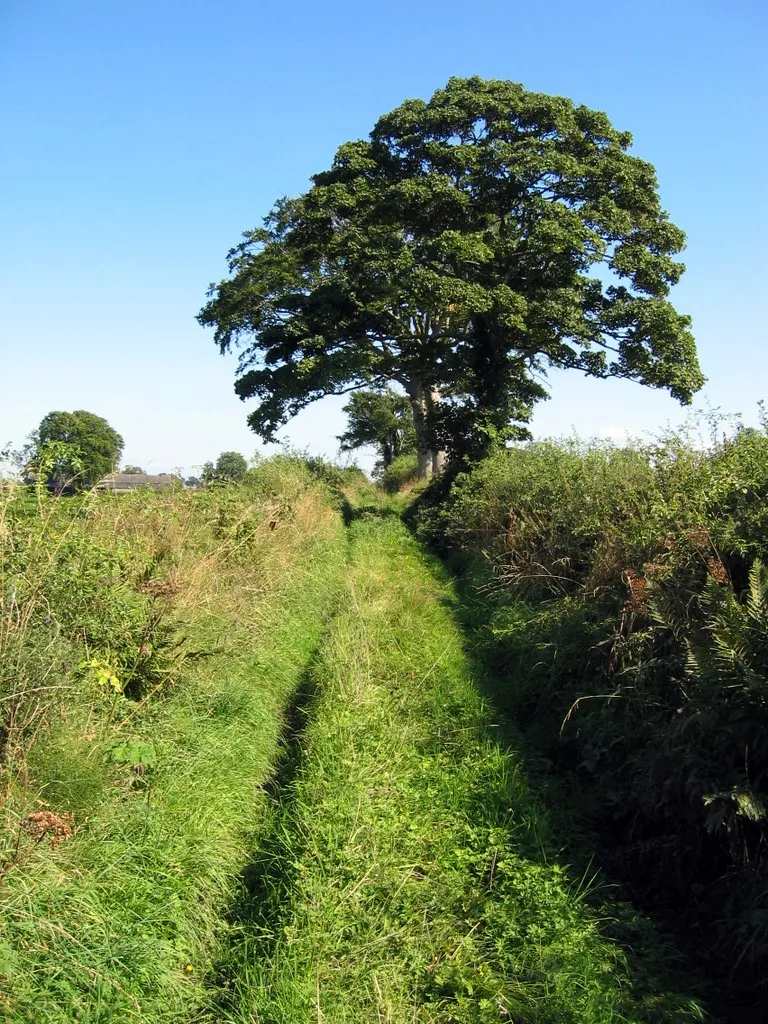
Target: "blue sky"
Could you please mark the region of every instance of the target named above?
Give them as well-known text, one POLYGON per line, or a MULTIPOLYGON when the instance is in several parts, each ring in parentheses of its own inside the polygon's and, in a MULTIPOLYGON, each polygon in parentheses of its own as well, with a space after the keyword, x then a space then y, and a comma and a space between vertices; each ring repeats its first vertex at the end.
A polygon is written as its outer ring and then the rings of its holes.
MULTIPOLYGON (((260 445, 244 423, 248 408, 233 395, 235 359, 219 356, 209 333, 194 321, 210 282, 225 276, 225 254, 244 230, 258 224, 278 196, 300 193, 345 140, 366 136, 378 116, 411 96, 428 97, 452 75, 510 79, 606 111, 616 127, 633 132, 635 153, 657 166, 663 206, 688 235, 687 272, 674 294, 676 307, 692 315, 707 387, 698 401, 755 420, 757 402, 768 395, 764 305, 768 221, 765 44, 768 37, 768 8, 763 0, 668 0, 523 3, 396 0, 387 4, 258 0, 0 0, 0 443, 19 443, 51 409, 85 408, 105 417, 126 438, 125 459, 157 472, 180 467, 187 472, 226 449, 252 454, 260 445)), ((683 415, 667 395, 624 382, 601 382, 561 373, 551 377, 552 398, 536 411, 535 434, 653 432, 683 415)), ((343 423, 338 399, 303 412, 283 433, 297 447, 333 456, 343 423)))

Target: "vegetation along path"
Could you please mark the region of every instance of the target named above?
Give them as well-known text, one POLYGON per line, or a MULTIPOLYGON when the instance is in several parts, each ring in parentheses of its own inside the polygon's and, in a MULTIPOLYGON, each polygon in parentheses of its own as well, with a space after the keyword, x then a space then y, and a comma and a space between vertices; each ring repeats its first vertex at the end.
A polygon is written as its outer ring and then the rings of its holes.
MULTIPOLYGON (((481 695, 482 679, 470 656, 452 583, 388 506, 346 507, 343 526, 338 495, 300 460, 280 457, 261 466, 250 488, 177 495, 90 496, 71 503, 9 489, 5 499, 4 593, 16 595, 4 619, 0 663, 6 714, 0 866, 0 1020, 15 1024, 124 1024, 358 1024, 369 1021, 397 1024, 550 1024, 704 1020, 706 1016, 667 974, 668 952, 648 924, 567 866, 545 810, 529 785, 514 740, 481 695)), ((358 499, 381 500, 358 481, 358 499)))
POLYGON ((209 982, 208 1006, 194 1020, 282 1024, 363 1022, 530 1022, 689 1021, 706 1019, 693 1000, 671 992, 663 972, 664 951, 654 936, 622 905, 597 906, 593 893, 559 864, 544 810, 532 798, 518 759, 500 744, 492 713, 482 698, 454 616, 453 588, 395 517, 362 513, 351 525, 345 592, 309 674, 310 693, 271 791, 273 809, 262 822, 255 859, 243 873, 241 894, 230 911, 229 930, 209 982), (616 936, 631 936, 632 953, 616 936))

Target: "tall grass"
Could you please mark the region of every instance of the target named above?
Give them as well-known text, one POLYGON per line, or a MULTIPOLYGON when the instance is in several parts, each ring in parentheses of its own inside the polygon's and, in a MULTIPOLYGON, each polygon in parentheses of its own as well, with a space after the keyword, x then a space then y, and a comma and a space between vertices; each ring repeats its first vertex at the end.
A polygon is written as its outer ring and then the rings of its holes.
POLYGON ((380 474, 381 485, 388 494, 395 494, 408 486, 417 482, 418 478, 418 459, 416 455, 410 454, 404 454, 393 459, 389 466, 385 467, 380 474))
POLYGON ((0 821, 0 1017, 10 1021, 180 1020, 200 1003, 206 966, 226 922, 222 918, 266 797, 260 786, 269 776, 283 728, 283 715, 313 653, 326 614, 333 605, 344 549, 341 523, 329 491, 299 459, 282 458, 265 464, 249 487, 198 493, 107 495, 58 500, 11 485, 3 489, 0 516, 3 542, 0 566, 0 709, 3 743, 0 821))

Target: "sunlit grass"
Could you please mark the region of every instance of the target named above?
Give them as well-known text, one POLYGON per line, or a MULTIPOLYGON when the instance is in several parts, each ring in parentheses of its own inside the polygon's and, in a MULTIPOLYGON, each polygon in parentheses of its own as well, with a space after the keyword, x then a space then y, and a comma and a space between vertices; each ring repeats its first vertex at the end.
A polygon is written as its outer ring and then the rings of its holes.
POLYGON ((4 592, 18 595, 3 607, 5 634, 24 641, 1 649, 2 684, 24 714, 34 713, 33 729, 17 731, 4 760, 3 877, 0 883, 0 1017, 10 1023, 160 1021, 280 1024, 375 1022, 449 1024, 690 1021, 704 1019, 695 1004, 671 991, 660 965, 665 949, 629 908, 599 900, 586 879, 563 863, 546 812, 532 795, 519 754, 505 747, 465 646, 452 586, 418 547, 380 493, 346 491, 346 533, 333 495, 295 459, 267 463, 256 488, 193 495, 102 497, 4 510, 14 546, 2 561, 4 592), (8 666, 43 672, 52 687, 41 707, 28 703, 31 692, 7 689, 8 666), (42 805, 74 822, 74 835, 48 833, 36 844, 28 813, 42 805), (140 690, 130 699, 117 689, 145 642, 166 668, 141 663, 140 690), (163 649, 159 630, 146 640, 147 615, 157 609, 172 641, 163 649), (617 921, 637 945, 633 955, 611 938, 617 921))
POLYGON ((490 711, 481 698, 450 610, 453 592, 437 579, 399 523, 371 520, 354 524, 346 595, 311 672, 316 688, 296 770, 285 779, 267 829, 272 837, 257 855, 234 910, 235 926, 222 948, 222 961, 212 979, 210 1019, 236 1022, 371 1021, 483 1024, 493 1021, 584 1022, 704 1019, 692 1001, 665 990, 663 977, 634 978, 621 948, 604 936, 599 913, 584 899, 586 884, 560 863, 544 810, 533 801, 517 757, 498 744, 490 711))

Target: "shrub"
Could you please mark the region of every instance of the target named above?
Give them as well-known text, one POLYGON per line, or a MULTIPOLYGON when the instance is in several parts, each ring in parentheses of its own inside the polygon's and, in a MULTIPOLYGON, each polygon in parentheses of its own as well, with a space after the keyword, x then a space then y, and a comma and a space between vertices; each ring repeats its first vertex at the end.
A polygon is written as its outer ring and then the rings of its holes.
POLYGON ((247 484, 205 491, 156 494, 146 491, 120 495, 90 493, 69 498, 53 498, 42 485, 36 489, 5 482, 0 497, 0 777, 22 778, 36 748, 46 745, 66 717, 83 733, 98 732, 115 716, 131 714, 136 702, 160 698, 176 677, 191 648, 184 619, 186 610, 207 601, 206 591, 224 587, 229 574, 247 564, 252 588, 268 583, 263 567, 265 549, 281 545, 289 556, 308 526, 301 517, 332 515, 326 489, 317 482, 301 459, 281 458, 264 461, 247 484), (295 524, 284 541, 276 528, 295 524))
POLYGON ((396 457, 381 473, 381 483, 387 493, 394 494, 401 490, 418 479, 418 472, 417 455, 407 454, 396 457))
POLYGON ((707 937, 700 950, 723 975, 730 971, 748 986, 768 976, 768 915, 758 909, 768 881, 768 580, 763 564, 768 560, 768 436, 764 430, 741 430, 705 448, 683 433, 670 435, 653 444, 619 448, 600 442, 539 442, 497 454, 456 480, 445 505, 422 512, 419 527, 427 538, 447 545, 473 568, 473 582, 487 612, 483 648, 493 670, 507 681, 500 697, 523 725, 536 730, 536 741, 592 790, 613 866, 652 902, 675 907, 707 937))

